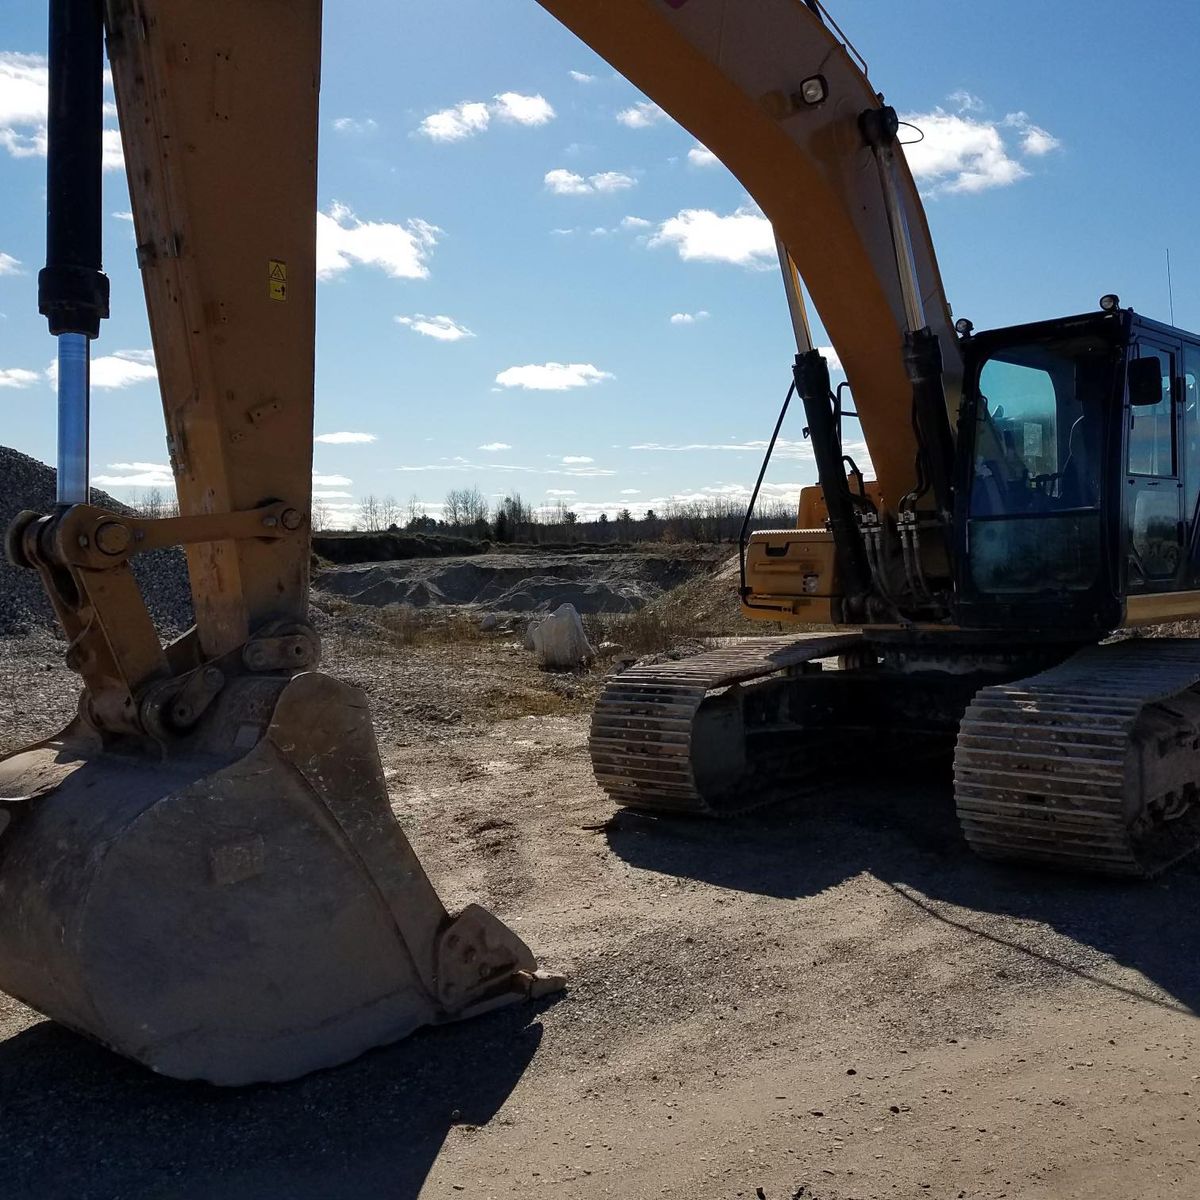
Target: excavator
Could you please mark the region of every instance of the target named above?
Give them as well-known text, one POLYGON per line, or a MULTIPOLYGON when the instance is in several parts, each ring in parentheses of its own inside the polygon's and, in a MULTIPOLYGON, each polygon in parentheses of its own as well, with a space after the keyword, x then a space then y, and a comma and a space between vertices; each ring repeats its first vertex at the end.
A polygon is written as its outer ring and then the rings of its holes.
POLYGON ((812 630, 805 636, 764 637, 671 663, 633 668, 608 683, 593 714, 590 747, 596 778, 618 805, 662 815, 731 816, 781 798, 799 798, 863 763, 953 758, 954 802, 966 842, 984 858, 1119 876, 1152 876, 1197 847, 1200 830, 1200 640, 1109 636, 1138 626, 1200 617, 1200 337, 1144 317, 1106 294, 1095 311, 982 332, 951 316, 921 201, 901 148, 902 124, 868 79, 867 65, 821 3, 725 4, 693 0, 659 13, 681 37, 678 59, 632 77, 729 165, 774 225, 798 350, 788 397, 800 398, 818 483, 801 491, 795 528, 742 531, 739 592, 744 616, 812 630), (805 290, 837 351, 847 381, 832 389, 828 362, 812 344, 805 290), (874 478, 847 452, 846 417, 859 420, 874 478))
MULTIPOLYGON (((319 671, 320 642, 308 617, 314 369, 316 171, 321 0, 50 0, 47 249, 38 302, 58 346, 58 496, 52 513, 22 512, 6 533, 8 560, 41 576, 83 686, 76 717, 60 732, 0 760, 0 989, 156 1072, 228 1085, 291 1079, 412 1033, 562 987, 511 929, 478 904, 448 912, 392 813, 364 693, 319 671), (105 39, 180 515, 150 520, 89 503, 89 348, 110 308, 102 260, 100 190, 105 39), (185 549, 196 625, 164 645, 138 589, 130 562, 164 546, 185 549)), ((748 616, 844 628, 627 672, 604 691, 590 739, 597 776, 619 803, 656 811, 731 813, 802 789, 844 755, 958 724, 957 798, 971 842, 985 853, 1134 872, 1156 869, 1190 847, 1200 653, 1191 642, 1097 643, 1113 628, 1194 613, 1191 430, 1196 341, 1109 302, 1101 313, 979 335, 951 323, 918 195, 897 144, 898 122, 819 0, 539 0, 545 8, 725 161, 775 226, 798 345, 793 384, 803 403, 820 484, 802 494, 797 528, 754 533, 745 549, 742 600, 748 616), (843 401, 809 335, 801 282, 841 355, 877 478, 869 481, 842 448, 843 401)))

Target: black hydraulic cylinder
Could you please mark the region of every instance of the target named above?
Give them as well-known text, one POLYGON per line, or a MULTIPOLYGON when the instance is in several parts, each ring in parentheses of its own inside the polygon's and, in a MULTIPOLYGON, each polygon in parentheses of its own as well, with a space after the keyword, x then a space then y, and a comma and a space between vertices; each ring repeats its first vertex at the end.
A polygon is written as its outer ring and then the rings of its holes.
POLYGON ((912 388, 914 415, 928 478, 933 490, 935 503, 945 531, 949 531, 952 521, 953 501, 954 441, 946 406, 942 380, 943 363, 940 343, 936 334, 927 327, 906 334, 904 353, 905 366, 912 388))
POLYGON ((828 363, 817 349, 796 355, 794 370, 796 389, 803 402, 818 475, 828 514, 843 591, 851 608, 861 607, 869 589, 869 569, 847 477, 830 385, 828 363))
POLYGON ((101 320, 109 315, 109 282, 102 270, 102 158, 103 136, 103 0, 49 0, 49 72, 46 265, 39 275, 39 312, 47 317, 51 334, 75 333, 97 338, 101 320))

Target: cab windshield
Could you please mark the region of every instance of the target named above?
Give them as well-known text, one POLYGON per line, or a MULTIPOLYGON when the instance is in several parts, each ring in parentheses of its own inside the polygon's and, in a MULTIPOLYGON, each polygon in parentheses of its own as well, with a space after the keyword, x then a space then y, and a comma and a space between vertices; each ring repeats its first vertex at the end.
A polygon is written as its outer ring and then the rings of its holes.
POLYGON ((973 468, 969 497, 968 550, 972 581, 980 592, 1021 593, 1086 589, 1094 583, 1100 562, 1100 491, 1104 426, 1120 360, 1111 342, 1093 335, 1020 343, 994 350, 982 363, 979 373, 973 468))

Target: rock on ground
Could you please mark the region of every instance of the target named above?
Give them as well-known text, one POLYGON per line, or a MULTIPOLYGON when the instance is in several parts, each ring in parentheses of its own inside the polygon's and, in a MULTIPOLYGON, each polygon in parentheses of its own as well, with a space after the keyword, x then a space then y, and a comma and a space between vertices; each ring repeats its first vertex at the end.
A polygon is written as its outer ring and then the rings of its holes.
POLYGON ((595 659, 597 653, 588 641, 579 612, 571 604, 561 604, 555 612, 531 626, 528 632, 540 664, 544 669, 559 670, 572 670, 595 659))

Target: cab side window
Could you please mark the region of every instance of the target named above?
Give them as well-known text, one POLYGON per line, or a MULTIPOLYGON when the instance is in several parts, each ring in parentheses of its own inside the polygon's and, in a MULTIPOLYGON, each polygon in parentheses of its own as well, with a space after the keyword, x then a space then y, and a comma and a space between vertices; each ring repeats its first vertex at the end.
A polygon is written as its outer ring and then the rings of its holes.
POLYGON ((1161 398, 1158 404, 1131 408, 1128 450, 1128 470, 1130 474, 1167 477, 1175 475, 1174 440, 1174 425, 1172 405, 1173 354, 1143 345, 1140 349, 1139 358, 1155 357, 1159 358, 1162 383, 1161 398))
POLYGON ((1197 500, 1200 495, 1200 345, 1186 344, 1184 350, 1183 380, 1185 483, 1185 518, 1189 525, 1195 520, 1197 500))

